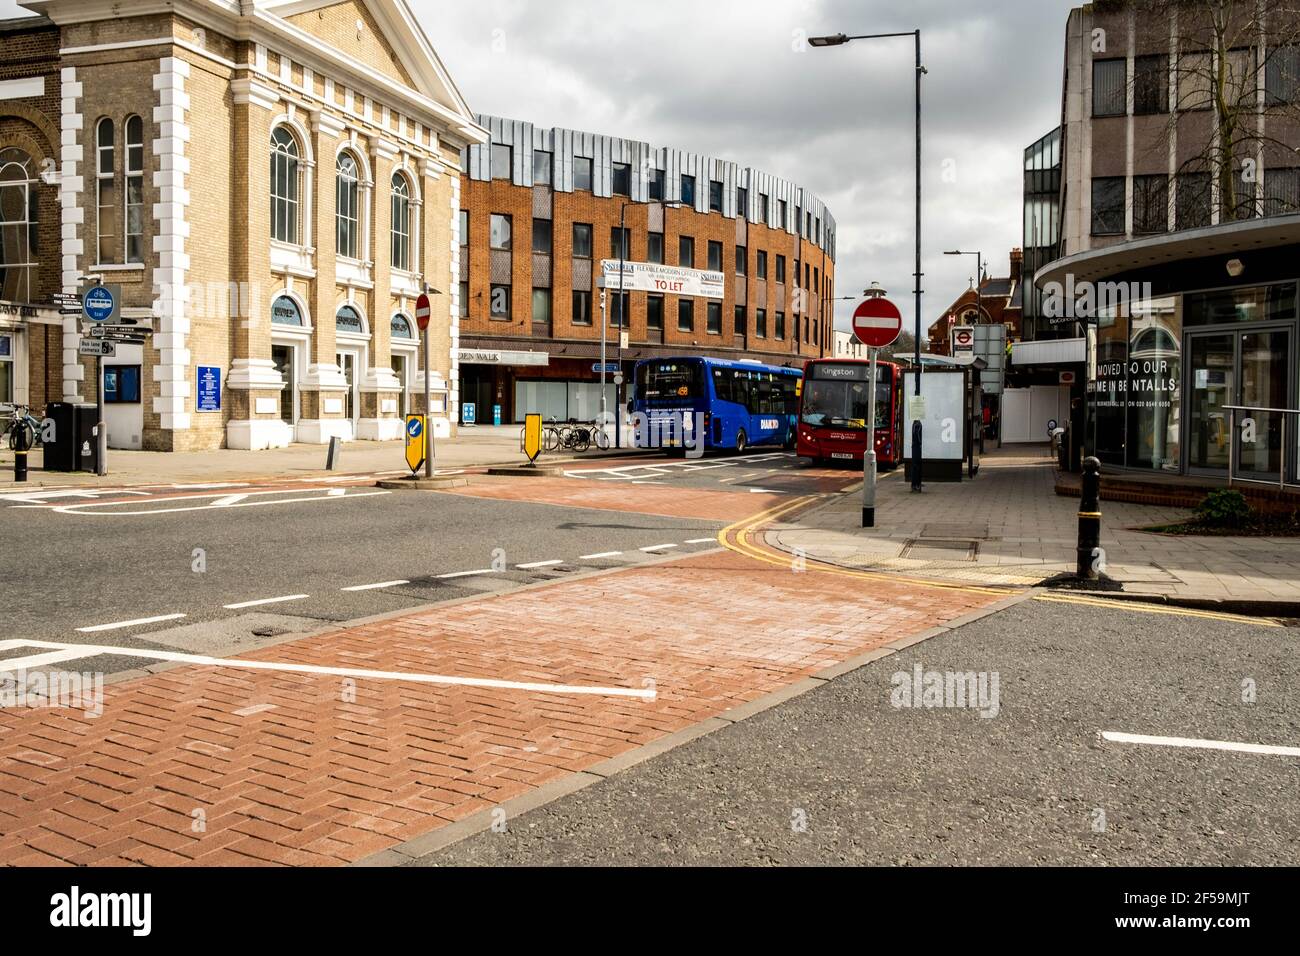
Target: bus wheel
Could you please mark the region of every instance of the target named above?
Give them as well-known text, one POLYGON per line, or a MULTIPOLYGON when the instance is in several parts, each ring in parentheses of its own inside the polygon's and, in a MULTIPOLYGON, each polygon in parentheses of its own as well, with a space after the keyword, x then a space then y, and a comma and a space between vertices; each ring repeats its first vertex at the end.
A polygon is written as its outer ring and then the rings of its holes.
POLYGON ((742 429, 737 432, 735 445, 737 453, 743 453, 747 446, 747 437, 745 431, 742 429))

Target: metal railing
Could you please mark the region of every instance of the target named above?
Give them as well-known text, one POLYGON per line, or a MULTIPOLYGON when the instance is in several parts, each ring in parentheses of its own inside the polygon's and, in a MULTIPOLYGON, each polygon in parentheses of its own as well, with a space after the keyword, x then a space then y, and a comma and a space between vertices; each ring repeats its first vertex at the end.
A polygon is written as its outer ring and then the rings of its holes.
POLYGON ((1237 412, 1248 412, 1276 414, 1281 415, 1281 431, 1279 453, 1279 463, 1277 484, 1279 488, 1284 488, 1288 483, 1286 479, 1290 455, 1287 442, 1288 428, 1288 415, 1300 415, 1300 409, 1286 409, 1266 407, 1242 406, 1222 406, 1223 410, 1229 412, 1228 447, 1229 458, 1227 482, 1230 486, 1234 480, 1239 481, 1273 485, 1272 479, 1249 478, 1236 475, 1236 450, 1239 437, 1237 429, 1237 412))

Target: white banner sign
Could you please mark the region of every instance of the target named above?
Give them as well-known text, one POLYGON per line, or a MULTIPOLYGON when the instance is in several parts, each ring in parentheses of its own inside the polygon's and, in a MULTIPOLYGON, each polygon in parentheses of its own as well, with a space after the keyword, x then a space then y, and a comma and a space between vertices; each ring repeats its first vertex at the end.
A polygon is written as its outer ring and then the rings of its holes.
MULTIPOLYGON (((625 291, 641 291, 718 299, 724 299, 724 274, 720 272, 699 270, 684 267, 638 262, 623 262, 622 287, 625 291)), ((620 287, 619 260, 602 260, 602 273, 605 290, 616 290, 620 287)))

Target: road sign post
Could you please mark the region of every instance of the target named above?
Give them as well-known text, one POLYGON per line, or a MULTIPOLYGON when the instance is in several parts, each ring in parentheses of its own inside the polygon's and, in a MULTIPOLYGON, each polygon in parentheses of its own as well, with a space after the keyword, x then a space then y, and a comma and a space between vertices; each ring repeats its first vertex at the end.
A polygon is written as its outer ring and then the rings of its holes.
POLYGON ((868 350, 869 369, 868 384, 868 416, 866 424, 866 443, 863 466, 864 470, 862 513, 862 528, 873 527, 875 518, 877 465, 875 445, 877 363, 878 350, 893 343, 901 331, 902 317, 896 306, 882 295, 874 294, 862 302, 854 312, 852 323, 855 336, 868 350))
MULTIPOLYGON (((426 421, 422 432, 428 436, 425 440, 429 446, 424 457, 425 478, 431 478, 433 474, 434 445, 432 435, 428 435, 428 421, 431 421, 431 379, 429 351, 429 337, 427 333, 430 320, 431 304, 429 294, 422 293, 417 297, 415 313, 417 325, 420 333, 424 374, 424 413, 426 421)), ((409 427, 408 429, 408 450, 409 446, 409 427)))
MULTIPOLYGON (((84 318, 93 323, 99 324, 108 323, 119 318, 121 294, 120 285, 105 285, 99 282, 84 288, 81 297, 81 310, 84 318)), ((107 434, 104 411, 103 353, 102 349, 96 356, 96 405, 97 411, 95 433, 97 450, 96 474, 101 477, 107 475, 107 434)))

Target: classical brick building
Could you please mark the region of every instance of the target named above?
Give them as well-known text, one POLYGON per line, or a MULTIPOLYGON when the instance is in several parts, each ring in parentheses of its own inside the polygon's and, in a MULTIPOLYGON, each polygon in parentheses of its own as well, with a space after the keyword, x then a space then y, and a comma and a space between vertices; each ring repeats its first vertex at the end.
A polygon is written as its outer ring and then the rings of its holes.
MULTIPOLYGON (((620 220, 626 228, 624 259, 724 273, 723 299, 627 291, 627 343, 620 355, 627 380, 636 360, 661 355, 698 354, 790 365, 831 352, 836 222, 820 200, 796 183, 732 162, 636 141, 479 115, 491 141, 465 149, 460 236, 460 370, 462 399, 475 403, 478 422, 491 421, 495 405, 503 422, 521 420, 525 411, 590 420, 598 411, 601 325, 601 261, 619 259, 620 220)), ((607 289, 607 362, 619 360, 619 306, 616 288, 607 289)), ((611 409, 616 394, 608 384, 611 409)))
POLYGON ((460 151, 486 139, 404 0, 258 0, 236 4, 214 0, 146 0, 128 5, 91 0, 35 0, 21 4, 35 14, 0 25, 0 402, 94 401, 94 364, 77 356, 81 320, 61 317, 49 304, 55 292, 76 292, 90 275, 121 286, 124 316, 151 327, 144 346, 121 346, 104 362, 110 445, 164 450, 273 447, 295 441, 400 437, 401 415, 423 391, 413 300, 424 289, 435 289, 430 335, 434 414, 446 428, 456 420, 460 151))
POLYGON ((1014 247, 1010 253, 1009 275, 1005 277, 981 277, 978 294, 973 281, 928 329, 928 352, 941 355, 951 355, 951 332, 953 327, 983 324, 1003 324, 1006 328, 1007 342, 1018 342, 1022 336, 1023 270, 1023 251, 1014 247))

